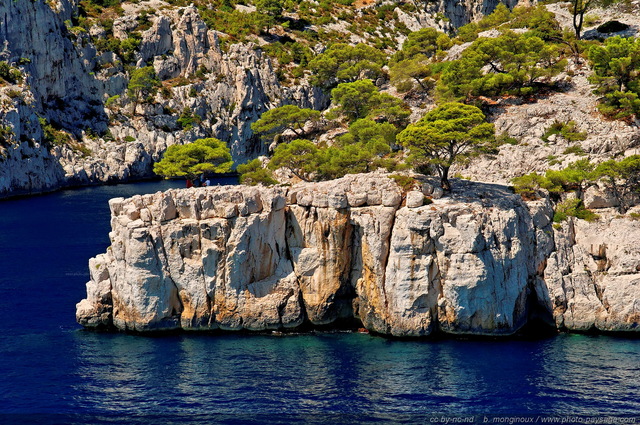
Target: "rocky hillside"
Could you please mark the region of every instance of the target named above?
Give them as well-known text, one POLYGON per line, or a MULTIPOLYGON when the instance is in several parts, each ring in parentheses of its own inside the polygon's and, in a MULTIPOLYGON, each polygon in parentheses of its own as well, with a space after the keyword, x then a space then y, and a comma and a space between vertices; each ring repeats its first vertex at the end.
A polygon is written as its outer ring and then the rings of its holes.
POLYGON ((303 184, 287 188, 221 187, 177 190, 110 201, 112 216, 111 245, 106 253, 90 260, 91 281, 87 285, 87 298, 77 305, 77 320, 84 326, 144 332, 173 329, 196 330, 281 330, 351 321, 383 335, 424 336, 439 333, 465 335, 511 335, 533 320, 561 330, 637 332, 639 319, 640 251, 636 242, 640 234, 637 222, 612 210, 600 209, 601 219, 594 223, 573 219, 552 227, 553 211, 548 199, 526 202, 501 185, 460 181, 451 195, 444 198, 432 180, 418 180, 405 192, 386 174, 351 175, 329 183, 303 184))
MULTIPOLYGON (((322 55, 338 44, 373 46, 380 56, 374 80, 376 90, 393 97, 411 113, 408 122, 415 122, 439 102, 464 95, 443 84, 445 72, 483 40, 498 39, 510 33, 540 36, 554 51, 557 70, 517 90, 469 93, 464 101, 482 106, 502 143, 489 153, 454 167, 452 174, 481 181, 506 183, 523 174, 563 168, 581 158, 596 162, 638 154, 640 139, 636 115, 614 120, 600 112, 602 93, 594 94, 593 70, 586 55, 591 44, 575 44, 570 37, 571 16, 565 3, 548 4, 544 10, 530 8, 532 2, 520 2, 511 16, 494 15, 481 19, 496 8, 498 1, 352 1, 285 3, 277 17, 257 2, 199 0, 188 4, 183 0, 120 2, 108 0, 53 0, 32 2, 6 2, 0 5, 0 38, 3 42, 0 62, 0 197, 51 190, 64 186, 123 181, 153 177, 152 166, 170 145, 187 143, 201 137, 216 137, 228 143, 236 165, 268 152, 270 145, 250 128, 263 113, 286 103, 323 111, 323 125, 308 135, 316 143, 332 145, 349 130, 347 120, 330 118, 337 103, 330 104, 330 89, 343 80, 322 81, 322 55), (415 35, 425 28, 437 28, 437 39, 426 42, 415 35), (555 126, 570 126, 575 137, 547 133, 555 126), (149 88, 135 88, 145 70, 153 72, 149 88), (413 88, 407 88, 407 80, 398 77, 404 67, 414 74, 413 88), (580 56, 572 53, 570 46, 579 46, 580 56)), ((585 22, 584 36, 602 40, 617 34, 634 37, 640 28, 634 9, 638 0, 628 0, 616 9, 590 11, 585 22), (612 20, 620 20, 627 28, 619 33, 599 33, 597 27, 612 20)), ((400 132, 407 123, 401 119, 394 124, 400 132)), ((534 72, 542 73, 546 65, 540 62, 534 72)))
MULTIPOLYGON (((515 139, 514 144, 503 144, 496 155, 485 156, 459 169, 460 174, 484 181, 509 183, 513 177, 533 172, 543 172, 548 169, 560 169, 575 161, 586 158, 598 163, 607 159, 640 154, 640 120, 636 117, 626 120, 613 120, 599 113, 597 106, 601 96, 593 92, 595 87, 588 80, 594 74, 587 61, 570 61, 569 66, 557 79, 564 79, 563 88, 556 92, 547 93, 529 102, 518 99, 500 99, 487 108, 496 127, 496 134, 503 134, 515 139), (559 136, 553 136, 544 141, 543 135, 557 122, 562 123, 575 122, 577 132, 584 132, 584 140, 572 140, 559 136)), ((627 6, 607 10, 595 9, 587 16, 592 18, 586 27, 585 37, 604 38, 613 35, 598 33, 597 28, 604 23, 615 20, 629 24, 628 36, 637 36, 640 29, 640 19, 635 11, 640 5, 638 1, 627 6)), ((568 32, 572 27, 572 17, 562 3, 547 5, 554 14, 562 27, 568 32)))
POLYGON ((637 0, 623 0, 613 9, 589 11, 582 31, 574 34, 566 2, 538 6, 492 1, 331 1, 277 2, 221 0, 116 2, 111 0, 12 2, 0 5, 0 35, 6 40, 0 58, 0 197, 68 186, 147 178, 167 147, 213 136, 227 143, 236 164, 271 153, 244 167, 251 183, 282 184, 272 187, 197 188, 111 201, 111 248, 91 261, 87 297, 77 305, 77 320, 84 326, 132 331, 183 330, 282 330, 351 323, 381 334, 410 337, 435 334, 512 335, 529 323, 569 331, 637 332, 639 317, 638 195, 640 88, 639 83, 637 0), (486 144, 453 164, 453 190, 445 194, 435 179, 412 172, 443 172, 443 162, 432 161, 437 148, 427 147, 454 119, 474 121, 475 140, 486 144), (292 123, 267 121, 273 111, 299 114, 292 123), (615 54, 627 55, 630 66, 618 67, 619 61, 615 54), (523 175, 515 184, 518 195, 503 184, 523 175))
MULTIPOLYGON (((108 0, 52 0, 31 2, 4 2, 0 6, 0 39, 2 46, 0 60, 20 76, 0 79, 0 197, 51 190, 66 186, 131 180, 154 176, 151 169, 169 145, 186 143, 202 137, 216 137, 228 143, 237 164, 267 152, 267 146, 250 128, 263 112, 286 103, 321 110, 329 106, 329 92, 312 84, 313 76, 306 64, 334 43, 362 43, 373 46, 389 57, 399 50, 411 32, 432 26, 451 35, 461 26, 493 12, 499 0, 436 1, 352 1, 285 3, 282 13, 275 18, 251 2, 199 0, 192 3, 181 0, 120 2, 108 0), (129 89, 134 71, 151 66, 159 84, 144 96, 129 89)), ((499 173, 505 162, 499 159, 488 168, 484 162, 462 174, 474 174, 487 181, 510 177, 499 173), (496 171, 496 177, 487 176, 486 170, 496 171)), ((406 100, 415 111, 414 118, 434 104, 431 97, 410 98, 406 100)), ((509 123, 520 118, 506 115, 500 129, 514 135, 529 133, 529 128, 510 128, 509 123)), ((397 96, 386 75, 376 82, 379 87, 397 96)), ((507 7, 528 6, 533 2, 508 0, 507 7)), ((499 109, 495 120, 505 115, 499 109)))
POLYGON ((283 103, 295 103, 305 107, 321 108, 327 100, 320 90, 306 85, 285 88, 277 79, 271 61, 250 42, 228 45, 225 51, 221 50, 218 33, 204 23, 197 9, 189 6, 159 11, 148 17, 149 28, 140 32, 137 19, 146 4, 131 7, 128 14, 110 21, 111 34, 97 23, 88 30, 70 25, 78 16, 78 5, 67 1, 53 2, 2 2, 0 15, 6 17, 0 25, 0 40, 4 41, 0 57, 21 74, 20 78, 0 84, 0 122, 7 131, 0 141, 0 196, 45 191, 68 185, 123 181, 153 176, 151 166, 170 144, 190 142, 199 137, 214 136, 227 141, 237 162, 264 152, 264 146, 253 135, 249 127, 265 110, 283 103), (151 63, 163 85, 155 97, 138 105, 126 94, 132 68, 122 56, 128 54, 132 65, 151 63), (180 119, 187 112, 193 121, 185 125, 180 119), (123 50, 131 40, 136 40, 130 50, 123 50), (100 44, 108 39, 114 46, 100 44))

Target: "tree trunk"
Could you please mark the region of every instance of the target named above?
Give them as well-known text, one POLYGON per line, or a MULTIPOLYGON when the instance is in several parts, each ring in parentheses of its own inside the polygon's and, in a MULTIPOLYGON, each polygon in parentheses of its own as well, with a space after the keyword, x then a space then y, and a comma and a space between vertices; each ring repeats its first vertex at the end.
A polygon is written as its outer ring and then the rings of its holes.
POLYGON ((592 0, 573 0, 573 25, 575 32, 576 36, 576 40, 581 40, 581 32, 583 24, 584 16, 592 0))
POLYGON ((423 84, 421 79, 416 77, 413 77, 414 79, 419 85, 422 89, 424 92, 428 91, 424 84, 423 84))
POLYGON ((449 180, 448 181, 449 167, 447 166, 443 166, 441 170, 441 186, 444 191, 449 191, 451 190, 451 186, 449 180))

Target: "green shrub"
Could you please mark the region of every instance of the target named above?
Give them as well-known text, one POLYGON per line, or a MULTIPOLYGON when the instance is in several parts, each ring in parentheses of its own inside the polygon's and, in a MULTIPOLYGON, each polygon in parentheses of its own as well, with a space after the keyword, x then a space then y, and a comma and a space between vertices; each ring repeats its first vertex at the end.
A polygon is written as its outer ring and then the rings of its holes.
POLYGON ((556 206, 556 210, 554 214, 553 220, 555 223, 559 223, 565 220, 570 216, 585 220, 591 222, 597 220, 600 216, 585 208, 582 200, 575 198, 573 199, 568 199, 560 203, 556 206))
POLYGON ((537 190, 542 189, 546 189, 557 198, 562 193, 578 190, 583 190, 587 184, 594 182, 598 179, 598 175, 594 171, 595 165, 586 159, 583 159, 572 163, 562 170, 547 170, 544 176, 537 173, 533 173, 512 179, 516 193, 520 194, 526 199, 535 199, 537 190))
POLYGON ((23 95, 23 93, 21 90, 9 89, 11 90, 7 90, 5 93, 9 98, 13 99, 17 98, 21 99, 23 95))
POLYGON ((380 121, 385 121, 394 124, 397 128, 402 128, 406 126, 406 122, 410 114, 410 110, 406 104, 401 100, 386 93, 380 93, 377 87, 368 78, 350 83, 340 83, 331 93, 332 102, 337 106, 332 112, 342 115, 350 122, 367 117, 374 118, 380 121))
POLYGON ((45 118, 38 118, 44 135, 43 142, 50 146, 56 146, 67 145, 71 143, 71 136, 67 133, 61 130, 57 129, 45 118))
POLYGON ((579 145, 574 145, 566 148, 563 152, 564 155, 572 154, 579 155, 579 156, 586 155, 586 153, 583 148, 579 145))
POLYGON ((561 162, 556 155, 548 155, 546 159, 547 159, 549 165, 551 166, 559 164, 561 162))
POLYGON ((229 3, 220 7, 212 7, 204 2, 198 4, 199 11, 204 21, 209 28, 221 31, 223 31, 236 41, 242 41, 248 36, 252 34, 259 34, 261 30, 274 21, 270 17, 256 12, 246 13, 238 11, 229 3))
POLYGON ((576 124, 574 121, 562 122, 556 120, 545 132, 543 136, 541 137, 544 142, 548 142, 551 135, 559 135, 569 142, 580 141, 586 140, 587 136, 587 132, 576 132, 576 124))
POLYGON ((424 92, 430 92, 435 86, 437 75, 437 67, 425 55, 416 55, 416 56, 393 63, 392 64, 389 71, 391 82, 397 89, 401 93, 407 92, 411 90, 416 90, 424 92))
POLYGON ((115 141, 115 138, 112 133, 108 128, 101 136, 103 140, 108 141, 115 141))
POLYGON ((451 186, 448 180, 448 173, 452 166, 484 153, 488 148, 495 145, 495 130, 493 124, 486 122, 486 117, 480 109, 475 106, 452 102, 443 104, 427 113, 424 117, 417 122, 406 127, 397 137, 398 144, 409 150, 410 154, 407 160, 420 172, 428 172, 433 169, 437 170, 441 178, 441 185, 444 190, 450 190, 451 186))
POLYGON ((316 57, 308 64, 313 76, 312 83, 315 85, 327 88, 334 87, 337 83, 350 82, 368 78, 373 79, 383 75, 382 67, 386 61, 386 57, 384 53, 377 49, 362 43, 355 46, 342 43, 338 43, 333 45, 324 52, 316 57))
POLYGON ((413 59, 417 56, 422 56, 426 58, 432 57, 439 51, 448 50, 453 44, 451 40, 447 35, 432 28, 424 28, 417 31, 409 33, 407 39, 403 44, 402 49, 393 56, 391 63, 392 64, 405 60, 413 59))
POLYGON ((403 192, 407 192, 411 190, 414 186, 416 184, 416 180, 413 178, 408 176, 402 175, 390 175, 389 177, 395 181, 397 185, 401 188, 403 192))
POLYGON ((119 47, 118 52, 122 58, 124 63, 130 63, 134 61, 136 52, 141 43, 141 35, 138 33, 131 33, 127 39, 121 41, 119 47))
POLYGON ((156 75, 155 70, 151 65, 143 68, 134 69, 131 73, 130 79, 127 90, 128 96, 134 99, 134 115, 138 103, 142 103, 151 102, 158 89, 161 85, 156 75))
POLYGON ((640 96, 633 92, 624 92, 617 90, 606 94, 601 99, 597 106, 599 111, 606 116, 615 119, 624 120, 640 113, 640 96))
POLYGON ((590 27, 596 24, 601 21, 602 18, 598 15, 590 14, 588 14, 584 16, 584 18, 583 23, 584 27, 590 27))
POLYGON ((110 107, 115 106, 119 100, 121 96, 119 95, 116 95, 109 97, 105 103, 105 107, 109 108, 110 107))
POLYGON ((4 125, 0 124, 0 146, 5 146, 9 145, 11 140, 14 135, 14 133, 12 127, 8 125, 4 125))
POLYGON ((264 112, 259 119, 251 125, 251 129, 256 133, 261 133, 263 138, 274 138, 287 130, 292 132, 298 137, 302 136, 305 132, 305 126, 309 123, 316 123, 321 117, 321 112, 310 109, 303 108, 293 105, 284 105, 264 112))
POLYGON ((0 78, 6 79, 7 81, 10 77, 9 73, 11 68, 8 62, 6 61, 0 61, 0 78))
POLYGON ((498 96, 506 94, 530 95, 546 84, 550 84, 552 77, 560 73, 566 66, 566 60, 562 58, 562 50, 557 46, 529 33, 521 34, 506 30, 497 38, 479 38, 463 52, 460 59, 445 63, 437 89, 440 97, 458 99, 474 96, 498 96))
POLYGON ((487 30, 497 28, 525 28, 529 30, 531 35, 538 37, 545 40, 551 40, 561 38, 562 35, 561 28, 553 13, 548 11, 544 5, 539 5, 535 7, 519 7, 511 11, 503 4, 499 3, 491 14, 484 16, 480 21, 471 23, 458 28, 456 42, 470 42, 478 39, 478 33, 487 30))
POLYGON ((599 103, 599 108, 602 113, 615 119, 626 119, 640 113, 640 80, 637 75, 640 71, 640 39, 634 38, 624 38, 618 36, 607 39, 603 45, 594 45, 589 49, 588 54, 594 73, 588 80, 597 86, 593 92, 602 96, 599 103))
POLYGON ((257 158, 245 164, 238 165, 237 172, 240 173, 240 184, 255 185, 261 184, 265 186, 270 186, 278 183, 278 181, 274 179, 272 173, 268 170, 262 167, 262 162, 257 158))
POLYGON ((506 144, 513 145, 517 145, 520 143, 516 138, 512 137, 509 136, 508 133, 504 132, 496 136, 496 145, 499 146, 506 144))
POLYGON ((198 114, 193 113, 189 107, 185 107, 177 120, 178 125, 185 131, 189 131, 196 125, 201 123, 202 119, 198 114))
POLYGON ((623 213, 631 206, 630 201, 640 193, 640 155, 633 155, 618 161, 612 160, 606 161, 598 165, 594 171, 594 177, 600 179, 604 184, 609 192, 614 195, 619 202, 619 208, 623 213))
POLYGON ((231 171, 233 165, 233 161, 229 150, 225 143, 215 138, 208 138, 204 139, 199 139, 191 143, 183 145, 173 145, 168 147, 163 156, 162 160, 154 164, 153 170, 156 174, 167 177, 183 176, 192 179, 203 173, 225 173, 231 171))
POLYGON ((92 153, 91 149, 82 144, 78 143, 72 145, 72 149, 77 152, 81 154, 82 157, 87 158, 85 157, 89 157, 93 154, 92 153))
POLYGON ((529 200, 533 200, 537 199, 537 191, 548 186, 550 181, 546 177, 536 173, 531 173, 529 174, 511 179, 516 193, 521 195, 523 199, 529 200))
POLYGON ((22 82, 23 78, 22 74, 20 70, 16 68, 11 66, 7 61, 0 61, 0 80, 4 80, 12 84, 17 84, 22 82))
POLYGON ((546 41, 550 41, 562 39, 562 32, 561 27, 553 12, 548 11, 544 5, 541 4, 535 7, 519 7, 514 9, 509 24, 510 28, 527 28, 530 34, 546 41))

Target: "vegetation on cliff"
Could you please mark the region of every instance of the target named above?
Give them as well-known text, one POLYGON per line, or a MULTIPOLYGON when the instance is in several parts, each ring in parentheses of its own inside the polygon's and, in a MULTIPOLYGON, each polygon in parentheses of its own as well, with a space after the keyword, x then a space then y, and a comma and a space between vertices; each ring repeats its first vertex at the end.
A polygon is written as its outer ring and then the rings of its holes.
POLYGON ((409 150, 409 162, 419 171, 429 172, 428 167, 435 167, 441 179, 441 185, 444 190, 451 190, 451 185, 448 178, 450 169, 454 162, 464 160, 479 154, 495 140, 493 125, 485 121, 485 117, 481 110, 477 107, 460 103, 446 103, 426 114, 417 124, 410 125, 398 135, 398 142, 409 150))
POLYGON ((230 152, 224 142, 214 138, 209 138, 205 139, 199 139, 191 143, 184 145, 174 145, 169 147, 165 153, 163 159, 154 165, 154 172, 160 175, 168 177, 186 177, 192 179, 201 174, 206 173, 225 173, 231 171, 233 164, 230 152))
POLYGON ((560 170, 549 170, 543 175, 536 173, 532 173, 513 179, 514 187, 517 193, 528 199, 536 198, 540 189, 548 190, 557 200, 564 193, 572 192, 583 193, 590 186, 602 184, 615 199, 621 213, 625 213, 640 194, 640 155, 633 155, 620 160, 613 159, 597 164, 592 163, 587 159, 579 160, 560 170))
POLYGON ((616 119, 624 119, 636 116, 640 113, 640 54, 640 39, 622 38, 618 36, 606 40, 604 45, 593 45, 588 52, 588 56, 594 71, 590 81, 596 86, 595 93, 603 95, 599 108, 603 114, 616 119))

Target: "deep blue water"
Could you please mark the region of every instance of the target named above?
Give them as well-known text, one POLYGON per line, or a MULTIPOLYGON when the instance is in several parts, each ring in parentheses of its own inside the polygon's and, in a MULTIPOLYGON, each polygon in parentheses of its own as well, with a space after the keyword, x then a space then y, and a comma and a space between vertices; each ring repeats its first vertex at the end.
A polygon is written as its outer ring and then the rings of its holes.
POLYGON ((399 341, 361 334, 328 333, 289 336, 188 334, 154 337, 85 332, 75 322, 75 304, 84 297, 88 258, 105 251, 108 244, 109 219, 108 198, 153 192, 181 183, 162 182, 87 188, 28 198, 0 202, 0 419, 0 423, 123 423, 125 416, 128 423, 360 423, 374 421, 381 423, 434 423, 447 418, 472 416, 481 424, 485 415, 529 415, 634 416, 640 424, 640 340, 600 336, 566 335, 537 340, 484 341, 470 340, 399 341))

